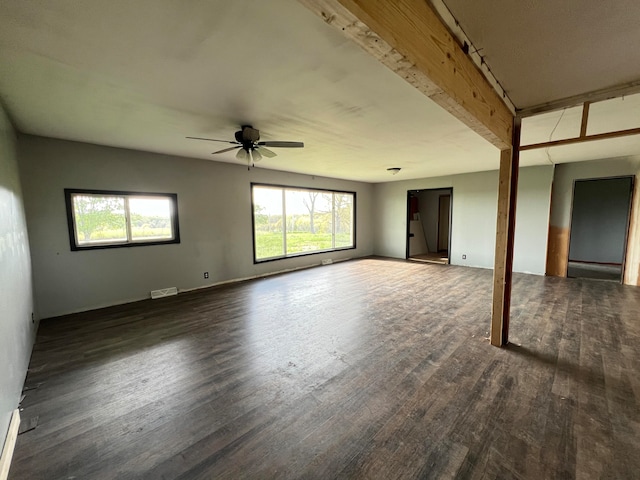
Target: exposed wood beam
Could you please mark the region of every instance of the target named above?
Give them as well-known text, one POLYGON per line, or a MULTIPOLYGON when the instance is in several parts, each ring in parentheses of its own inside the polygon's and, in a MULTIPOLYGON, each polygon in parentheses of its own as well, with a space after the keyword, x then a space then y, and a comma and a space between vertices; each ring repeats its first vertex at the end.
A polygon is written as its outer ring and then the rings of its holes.
POLYGON ((538 105, 517 110, 517 115, 522 118, 558 110, 565 108, 572 107, 588 102, 593 103, 609 99, 616 98, 637 93, 640 93, 640 80, 627 83, 578 95, 545 103, 538 105))
POLYGON ((606 139, 617 138, 625 136, 636 135, 640 134, 640 128, 629 129, 617 131, 571 138, 526 145, 520 147, 519 150, 524 151, 535 149, 557 146, 573 144, 606 139))
POLYGON ((580 138, 582 138, 586 137, 586 135, 588 123, 589 112, 590 102, 585 102, 583 105, 580 134, 580 138))
POLYGON ((513 136, 514 149, 506 149, 501 151, 500 163, 498 197, 498 208, 496 230, 496 241, 494 265, 493 297, 490 341, 493 346, 502 346, 508 343, 511 298, 514 241, 515 235, 515 220, 519 164, 520 119, 516 117, 514 121, 513 136))
POLYGON ((412 85, 494 145, 503 150, 511 147, 513 116, 503 101, 469 57, 465 53, 426 0, 400 0, 392 2, 371 0, 298 0, 322 18, 327 23, 339 29, 369 53, 412 85))
POLYGON ((498 81, 480 53, 482 49, 478 49, 468 37, 457 20, 449 9, 444 0, 428 0, 429 4, 438 15, 440 19, 452 36, 457 40, 458 44, 462 46, 466 43, 466 51, 468 56, 482 73, 485 78, 491 85, 507 106, 510 112, 515 115, 516 109, 507 92, 498 81))
POLYGON ((627 246, 624 264, 623 277, 623 284, 630 285, 640 286, 640 182, 637 174, 634 183, 630 216, 630 221, 627 239, 627 246))

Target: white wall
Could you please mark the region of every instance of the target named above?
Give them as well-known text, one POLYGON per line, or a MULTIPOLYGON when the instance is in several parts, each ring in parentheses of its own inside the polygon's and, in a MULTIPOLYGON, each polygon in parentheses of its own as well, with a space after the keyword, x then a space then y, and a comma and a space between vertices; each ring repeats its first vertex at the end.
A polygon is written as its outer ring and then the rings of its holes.
POLYGON ((371 223, 372 186, 368 184, 280 172, 258 168, 248 171, 246 166, 170 156, 31 136, 20 136, 19 151, 32 253, 36 303, 42 318, 146 298, 151 290, 175 286, 181 289, 191 289, 219 282, 320 263, 323 258, 343 259, 371 255, 373 251, 371 223), (356 191, 357 249, 280 260, 254 265, 253 261, 250 182, 356 191), (74 188, 178 193, 181 244, 70 252, 63 188, 74 188), (205 271, 211 274, 207 281, 202 277, 205 271))
MULTIPOLYGON (((374 189, 374 212, 376 219, 374 230, 374 251, 376 255, 405 258, 406 246, 407 191, 412 190, 453 187, 452 204, 452 216, 451 263, 476 267, 493 268, 494 259, 497 200, 498 171, 491 171, 442 177, 375 184, 374 189), (462 259, 463 253, 467 259, 462 259)), ((520 170, 514 261, 514 271, 544 274, 545 269, 549 208, 553 170, 552 166, 526 167, 520 170)))
POLYGON ((17 407, 26 374, 37 325, 32 323, 32 315, 33 309, 31 267, 27 230, 25 219, 16 152, 16 143, 14 130, 4 112, 0 106, 0 450, 4 442, 12 411, 17 407))

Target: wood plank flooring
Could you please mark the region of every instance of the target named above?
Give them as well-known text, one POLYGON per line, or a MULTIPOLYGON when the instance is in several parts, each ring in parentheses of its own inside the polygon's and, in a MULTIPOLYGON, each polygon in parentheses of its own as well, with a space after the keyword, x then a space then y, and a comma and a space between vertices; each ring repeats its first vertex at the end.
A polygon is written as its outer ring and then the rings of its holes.
POLYGON ((380 259, 363 259, 252 281, 43 321, 34 348, 27 385, 22 418, 38 417, 38 427, 18 437, 10 479, 52 479, 371 478, 632 479, 640 476, 640 289, 606 282, 514 275, 510 348, 493 348, 487 340, 490 318, 492 271, 380 259))

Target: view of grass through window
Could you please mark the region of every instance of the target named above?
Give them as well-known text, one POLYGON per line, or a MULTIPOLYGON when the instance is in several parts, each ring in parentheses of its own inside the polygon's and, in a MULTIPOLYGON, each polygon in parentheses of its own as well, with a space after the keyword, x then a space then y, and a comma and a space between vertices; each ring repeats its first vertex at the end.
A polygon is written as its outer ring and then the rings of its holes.
POLYGON ((354 247, 354 209, 355 193, 278 187, 261 185, 253 185, 255 260, 261 260, 354 247))
POLYGON ((75 246, 83 247, 137 243, 149 243, 175 240, 174 223, 174 196, 166 195, 158 195, 148 196, 140 195, 83 193, 70 193, 70 204, 72 211, 73 229, 75 246))

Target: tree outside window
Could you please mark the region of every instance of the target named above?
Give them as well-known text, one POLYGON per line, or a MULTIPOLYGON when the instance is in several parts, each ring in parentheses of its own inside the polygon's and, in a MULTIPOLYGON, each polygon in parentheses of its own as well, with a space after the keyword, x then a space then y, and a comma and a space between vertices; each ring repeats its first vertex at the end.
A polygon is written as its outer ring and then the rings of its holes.
POLYGON ((138 193, 107 191, 87 191, 66 189, 65 194, 72 250, 167 243, 179 243, 179 236, 177 210, 177 194, 138 193))
POLYGON ((355 193, 307 189, 256 184, 252 186, 255 262, 293 256, 350 248, 355 248, 354 217, 355 193))

